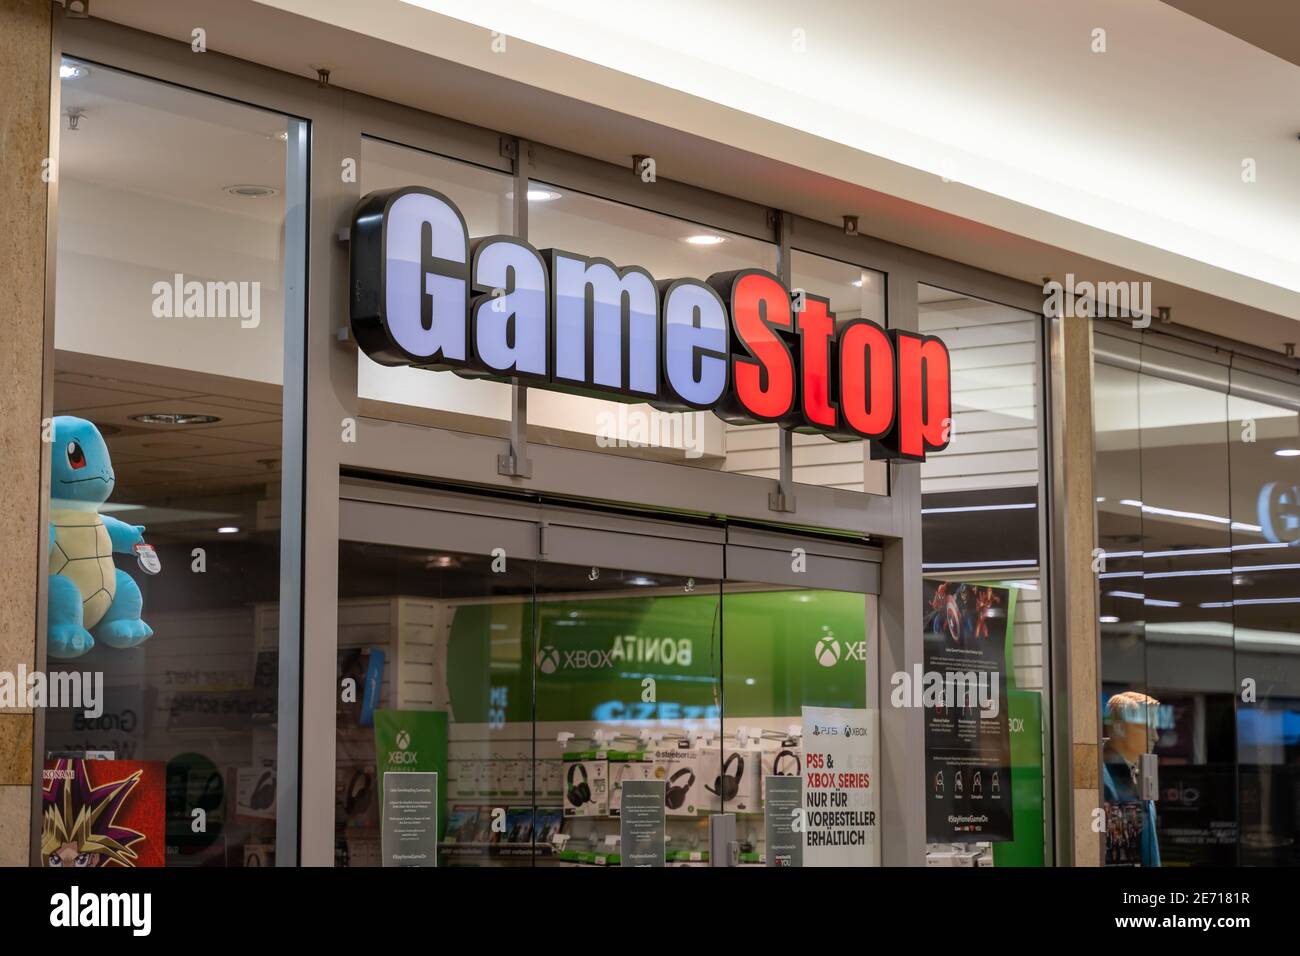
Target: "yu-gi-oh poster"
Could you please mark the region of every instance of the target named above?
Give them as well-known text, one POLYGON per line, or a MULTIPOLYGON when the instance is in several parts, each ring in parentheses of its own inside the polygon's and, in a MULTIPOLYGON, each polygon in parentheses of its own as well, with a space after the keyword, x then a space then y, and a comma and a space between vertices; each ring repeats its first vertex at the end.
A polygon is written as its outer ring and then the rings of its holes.
POLYGON ((43 867, 165 866, 163 764, 150 762, 61 759, 46 762, 43 777, 43 804, 41 850, 43 867))

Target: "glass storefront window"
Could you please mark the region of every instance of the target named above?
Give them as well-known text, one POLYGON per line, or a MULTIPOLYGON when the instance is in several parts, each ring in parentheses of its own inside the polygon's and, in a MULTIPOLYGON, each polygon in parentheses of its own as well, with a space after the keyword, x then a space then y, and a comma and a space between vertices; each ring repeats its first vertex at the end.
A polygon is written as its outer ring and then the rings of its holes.
MULTIPOLYGON (((455 374, 407 366, 385 367, 358 349, 358 395, 363 413, 369 417, 410 422, 475 433, 505 435, 512 415, 509 383, 470 379, 455 374)), ((462 212, 472 238, 512 233, 512 179, 508 174, 368 137, 362 139, 358 179, 362 197, 374 191, 419 185, 439 191, 451 198, 462 212)))
POLYGON ((1282 375, 1255 374, 1224 361, 1221 353, 1167 344, 1146 332, 1138 341, 1099 335, 1094 373, 1098 526, 1107 564, 1101 572, 1102 695, 1108 819, 1107 862, 1114 865, 1293 865, 1297 820, 1290 797, 1297 760, 1288 730, 1296 696, 1289 651, 1300 641, 1300 601, 1294 584, 1300 565, 1289 558, 1296 539, 1294 512, 1300 453, 1300 389, 1282 375), (1157 786, 1141 788, 1142 754, 1155 755, 1157 786))
POLYGON ((86 63, 64 72, 62 102, 80 120, 61 137, 51 468, 47 652, 51 667, 103 685, 98 714, 67 707, 48 710, 42 858, 46 865, 72 865, 88 835, 74 826, 82 789, 128 778, 131 800, 116 821, 142 835, 119 852, 133 866, 269 865, 275 862, 283 362, 287 299, 301 280, 289 264, 301 260, 305 181, 290 172, 307 139, 303 122, 86 63))
MULTIPOLYGON (((829 299, 829 312, 834 314, 837 327, 855 318, 867 318, 886 328, 883 274, 854 265, 793 249, 791 253, 791 287, 829 299)), ((796 432, 793 437, 793 475, 796 483, 825 486, 876 494, 887 494, 887 468, 885 463, 871 460, 868 445, 861 441, 838 441, 821 434, 796 432)), ((727 424, 725 428, 726 450, 725 470, 771 478, 779 477, 779 428, 770 424, 746 425, 727 424)))
POLYGON ((925 670, 943 674, 963 663, 998 674, 1000 700, 993 706, 992 687, 978 722, 964 712, 926 711, 926 788, 930 806, 927 858, 936 863, 976 866, 982 858, 1000 866, 1043 866, 1048 860, 1048 719, 1044 613, 1045 560, 1041 552, 1043 468, 1041 454, 1042 375, 1041 317, 942 289, 919 287, 919 332, 939 336, 949 348, 952 366, 952 442, 946 450, 931 454, 921 466, 923 557, 926 609, 925 670), (976 819, 975 823, 948 824, 951 817, 976 819))
POLYGON ((339 707, 336 723, 336 863, 349 866, 379 865, 382 840, 379 811, 386 771, 438 772, 439 866, 620 865, 625 794, 645 784, 661 807, 664 865, 709 865, 711 817, 734 813, 736 850, 740 865, 879 865, 877 711, 870 696, 877 623, 874 557, 859 545, 772 536, 711 524, 661 522, 542 506, 497 507, 468 495, 386 495, 367 485, 342 501, 339 589, 338 680, 358 693, 339 707), (793 812, 805 809, 812 832, 853 831, 853 838, 768 846, 768 801, 791 801, 778 820, 788 832, 793 812), (791 545, 808 547, 809 574, 790 571, 791 545), (859 814, 852 825, 825 815, 844 808, 859 814), (826 793, 845 790, 848 804, 831 804, 826 793), (544 534, 545 555, 534 547, 544 534))
MULTIPOLYGON (((657 280, 687 277, 706 279, 713 274, 748 268, 775 269, 777 252, 773 244, 544 183, 530 184, 529 242, 539 249, 554 248, 605 258, 619 266, 639 265, 657 280)), ((727 468, 730 428, 712 412, 663 412, 643 403, 623 403, 593 396, 531 389, 529 393, 529 441, 578 447, 711 468, 727 468)))

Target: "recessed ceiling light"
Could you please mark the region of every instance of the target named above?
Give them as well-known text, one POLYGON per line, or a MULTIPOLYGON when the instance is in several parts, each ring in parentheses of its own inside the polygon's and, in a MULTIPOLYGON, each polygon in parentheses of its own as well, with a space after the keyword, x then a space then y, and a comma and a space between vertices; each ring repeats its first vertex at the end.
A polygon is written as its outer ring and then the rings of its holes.
POLYGON ((80 79, 88 76, 90 72, 88 68, 79 64, 69 63, 65 62, 60 65, 59 74, 61 80, 80 79))
POLYGON ((725 242, 725 238, 715 234, 699 234, 686 237, 684 241, 690 244, 700 246, 713 246, 725 242))
POLYGON ((1275 451, 1274 454, 1279 457, 1300 457, 1300 448, 1283 448, 1275 451))
MULTIPOLYGON (((535 187, 530 187, 527 192, 527 197, 530 202, 549 202, 562 198, 562 194, 556 191, 548 189, 535 187)), ((513 199, 514 195, 513 191, 509 191, 504 195, 508 199, 513 199)))
POLYGON ((241 529, 236 526, 223 526, 216 529, 217 533, 222 534, 231 534, 238 533, 241 529))
POLYGON ((224 191, 231 195, 241 198, 257 199, 262 198, 268 198, 276 195, 278 191, 275 187, 253 184, 235 184, 224 187, 224 191))
POLYGON ((180 425, 188 425, 209 424, 221 421, 220 417, 211 415, 190 413, 146 413, 130 416, 130 420, 145 424, 180 425))

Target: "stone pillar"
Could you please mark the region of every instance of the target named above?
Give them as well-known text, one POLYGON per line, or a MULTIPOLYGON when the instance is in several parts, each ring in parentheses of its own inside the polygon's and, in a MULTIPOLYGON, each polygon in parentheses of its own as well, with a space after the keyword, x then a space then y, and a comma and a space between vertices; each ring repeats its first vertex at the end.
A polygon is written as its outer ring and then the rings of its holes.
POLYGON ((1069 774, 1068 785, 1056 787, 1058 813, 1069 813, 1068 827, 1057 826, 1059 865, 1100 866, 1103 859, 1103 835, 1093 827, 1102 803, 1100 788, 1100 643, 1098 623, 1098 582, 1091 563, 1097 539, 1094 488, 1094 443, 1092 397, 1093 326, 1088 318, 1058 317, 1051 319, 1053 385, 1052 408, 1056 473, 1054 477, 1059 538, 1053 553, 1056 576, 1064 583, 1065 607, 1054 609, 1053 620, 1062 632, 1053 643, 1054 652, 1066 658, 1054 668, 1055 696, 1068 707, 1068 726, 1055 735, 1059 752, 1055 762, 1057 775, 1069 774))
MULTIPOLYGON (((5 289, 6 307, 0 310, 0 375, 5 405, 0 423, 0 509, 0 583, 0 671, 16 672, 20 665, 29 670, 38 665, 38 578, 40 571, 42 458, 41 422, 44 412, 47 187, 42 174, 50 154, 51 38, 54 12, 50 0, 0 0, 0 143, 0 289, 5 289)), ((30 710, 4 709, 0 711, 0 866, 25 866, 29 863, 33 797, 33 716, 30 710)))

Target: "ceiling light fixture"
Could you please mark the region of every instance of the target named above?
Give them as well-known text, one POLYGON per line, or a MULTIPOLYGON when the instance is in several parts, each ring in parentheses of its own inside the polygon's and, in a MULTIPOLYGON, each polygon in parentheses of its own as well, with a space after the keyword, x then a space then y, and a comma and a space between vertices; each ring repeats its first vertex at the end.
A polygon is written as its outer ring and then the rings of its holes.
MULTIPOLYGON (((556 191, 543 188, 534 187, 530 187, 527 192, 527 197, 530 202, 549 202, 562 198, 562 194, 556 191)), ((505 198, 513 200, 514 196, 514 191, 509 191, 505 194, 505 198)))
POLYGON ((1282 448, 1284 449, 1279 449, 1274 452, 1275 456, 1282 457, 1300 457, 1300 448, 1282 448))
POLYGON ((224 187, 225 192, 238 198, 258 199, 272 197, 278 194, 279 190, 272 186, 253 184, 235 184, 224 187))
POLYGON ((89 75, 90 71, 88 68, 79 64, 65 62, 60 65, 59 74, 61 80, 67 80, 82 79, 89 75))
POLYGON ((684 241, 691 245, 702 246, 713 246, 718 245, 726 241, 724 237, 714 234, 698 234, 686 237, 684 241))
POLYGON ((186 413, 165 413, 146 413, 130 416, 130 420, 144 424, 177 425, 189 425, 210 424, 222 421, 220 417, 206 414, 186 413))
POLYGON ((222 534, 232 534, 240 532, 240 528, 236 526, 223 526, 216 529, 217 533, 222 534))

